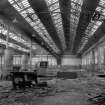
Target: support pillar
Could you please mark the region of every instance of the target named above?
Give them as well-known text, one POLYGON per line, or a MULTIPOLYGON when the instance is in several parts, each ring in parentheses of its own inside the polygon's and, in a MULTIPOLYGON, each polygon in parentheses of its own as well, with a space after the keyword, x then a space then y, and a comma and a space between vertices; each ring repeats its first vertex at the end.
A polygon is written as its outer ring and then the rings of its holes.
POLYGON ((61 57, 57 58, 57 64, 59 68, 61 65, 61 58, 59 58, 61 57))
POLYGON ((28 54, 24 54, 23 56, 22 54, 22 65, 21 70, 28 70, 28 64, 30 56, 28 54))
POLYGON ((9 75, 13 68, 13 57, 14 51, 10 48, 6 48, 4 52, 4 65, 3 69, 4 67, 3 72, 3 76, 5 76, 9 75))
POLYGON ((0 46, 0 63, 1 61, 0 68, 0 79, 2 79, 3 73, 3 72, 2 60, 4 53, 4 47, 0 46))
POLYGON ((105 72, 105 47, 104 50, 104 63, 103 61, 104 69, 104 74, 105 72))
POLYGON ((95 72, 95 53, 93 49, 92 52, 92 71, 95 72))

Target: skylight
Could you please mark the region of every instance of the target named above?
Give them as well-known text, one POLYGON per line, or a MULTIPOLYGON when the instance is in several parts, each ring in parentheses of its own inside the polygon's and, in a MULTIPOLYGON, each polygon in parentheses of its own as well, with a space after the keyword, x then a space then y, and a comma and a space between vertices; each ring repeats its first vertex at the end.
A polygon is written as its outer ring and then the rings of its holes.
MULTIPOLYGON (((1 35, 3 35, 7 37, 8 34, 10 36, 8 37, 16 41, 17 42, 21 43, 26 46, 30 48, 31 47, 31 43, 30 40, 25 37, 24 33, 23 33, 19 30, 15 28, 13 30, 13 26, 12 25, 10 26, 6 23, 4 22, 6 21, 0 21, 0 31, 1 35)), ((36 46, 34 45, 32 45, 32 49, 35 50, 36 48, 36 46)), ((2 19, 1 18, 1 20, 2 20, 2 19)))
POLYGON ((59 1, 57 0, 46 0, 46 1, 48 5, 49 6, 59 1))
MULTIPOLYGON (((28 50, 17 45, 9 42, 8 45, 10 47, 17 50, 29 53, 29 50, 28 50)), ((0 44, 6 45, 8 43, 6 41, 0 38, 0 44)))
MULTIPOLYGON (((45 28, 43 24, 38 17, 35 12, 31 7, 28 1, 29 0, 8 0, 10 3, 20 14, 31 26, 31 28, 32 26, 34 30, 50 45, 48 46, 51 46, 53 50, 57 53, 60 51, 57 46, 56 46, 54 42, 45 28)), ((50 4, 50 0, 48 0, 49 2, 50 4)))
MULTIPOLYGON (((11 33, 9 29, 9 32, 4 26, 4 29, 1 25, 0 27, 0 33, 5 36, 9 35, 9 39, 10 38, 20 43, 21 43, 26 46, 30 48, 30 43, 21 38, 21 34, 19 38, 19 35, 16 34, 12 32, 11 33), (28 44, 27 45, 27 43, 28 43, 28 44)), ((35 50, 35 47, 34 48, 35 50)))
MULTIPOLYGON (((83 3, 83 0, 71 0, 71 8, 70 13, 71 11, 70 22, 70 33, 73 37, 72 41, 74 41, 75 35, 76 37, 76 32, 79 20, 80 17, 81 7, 83 3)), ((72 47, 73 49, 73 44, 72 47)))
POLYGON ((63 28, 62 21, 60 8, 59 4, 59 0, 45 0, 47 5, 48 5, 48 8, 49 10, 54 24, 58 34, 59 39, 60 37, 60 39, 64 50, 66 47, 65 40, 63 28))
POLYGON ((95 21, 93 20, 92 19, 88 26, 85 32, 85 37, 88 37, 88 39, 83 39, 85 38, 82 39, 82 44, 79 49, 78 52, 79 54, 81 52, 85 45, 84 46, 84 42, 86 44, 85 42, 88 42, 88 41, 89 38, 93 36, 96 31, 101 25, 103 21, 101 20, 105 18, 105 0, 100 0, 99 4, 96 9, 96 12, 97 10, 100 14, 101 12, 100 19, 95 21), (87 40, 87 41, 86 41, 86 40, 87 40))

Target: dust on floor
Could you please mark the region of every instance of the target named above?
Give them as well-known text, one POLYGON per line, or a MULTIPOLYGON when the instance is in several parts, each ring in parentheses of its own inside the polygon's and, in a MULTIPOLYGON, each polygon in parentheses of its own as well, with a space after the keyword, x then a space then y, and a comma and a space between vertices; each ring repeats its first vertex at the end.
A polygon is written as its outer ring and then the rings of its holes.
POLYGON ((32 88, 28 88, 24 90, 11 90, 12 86, 11 82, 6 81, 2 82, 0 82, 0 105, 91 105, 88 100, 88 99, 97 95, 105 91, 105 80, 101 78, 97 77, 89 77, 85 78, 69 79, 56 79, 56 84, 51 87, 46 87, 42 88, 36 87, 32 88))

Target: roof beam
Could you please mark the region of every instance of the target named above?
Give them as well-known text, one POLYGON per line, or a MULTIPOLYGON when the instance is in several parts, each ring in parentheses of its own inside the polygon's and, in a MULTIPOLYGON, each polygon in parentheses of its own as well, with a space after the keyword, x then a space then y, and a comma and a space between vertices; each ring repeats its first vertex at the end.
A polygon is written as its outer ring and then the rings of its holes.
POLYGON ((93 45, 99 41, 104 35, 105 37, 105 20, 102 24, 96 31, 92 37, 90 37, 87 43, 83 49, 80 54, 81 55, 85 52, 91 47, 93 46, 91 45, 93 45))
POLYGON ((70 15, 71 1, 69 0, 59 0, 61 12, 61 14, 63 22, 61 23, 63 23, 63 27, 65 36, 65 38, 67 49, 70 47, 70 15))
MULTIPOLYGON (((14 50, 15 52, 15 54, 25 54, 23 53, 28 54, 30 53, 26 52, 25 52, 21 50, 12 48, 13 47, 8 47, 14 50)), ((0 43, 0 48, 6 49, 6 45, 0 43)))
MULTIPOLYGON (((22 43, 18 42, 15 40, 11 38, 9 38, 9 42, 20 46, 23 48, 28 49, 30 48, 22 43)), ((0 33, 0 38, 6 41, 6 38, 8 38, 4 35, 0 33)))
POLYGON ((51 18, 51 16, 46 3, 44 0, 28 0, 32 7, 33 8, 40 19, 45 26, 51 37, 56 44, 58 48, 62 51, 62 46, 60 40, 58 36, 55 28, 53 22, 51 18))
POLYGON ((3 21, 3 25, 7 24, 7 29, 8 27, 12 30, 10 31, 16 32, 17 29, 17 31, 20 30, 30 39, 31 39, 31 41, 35 42, 46 50, 51 54, 55 56, 56 56, 56 54, 50 46, 40 37, 36 31, 35 32, 33 28, 32 30, 32 27, 21 17, 23 16, 20 16, 18 12, 10 5, 9 6, 11 7, 7 7, 13 12, 8 12, 3 9, 5 11, 1 11, 5 14, 4 15, 0 15, 0 20, 3 21), (12 20, 8 20, 12 17, 12 18, 15 17, 18 21, 18 23, 12 23, 12 20), (35 36, 32 36, 32 34, 35 34, 35 36), (9 19, 5 18, 8 17, 9 17, 9 19), (20 22, 21 21, 23 22, 20 22), (23 27, 24 26, 26 27, 23 27))
POLYGON ((83 36, 84 38, 85 32, 85 31, 93 15, 93 13, 94 13, 97 6, 99 2, 99 0, 86 0, 83 2, 82 9, 80 14, 80 18, 79 23, 77 29, 76 36, 74 41, 73 52, 76 53, 77 51, 82 38, 83 36))

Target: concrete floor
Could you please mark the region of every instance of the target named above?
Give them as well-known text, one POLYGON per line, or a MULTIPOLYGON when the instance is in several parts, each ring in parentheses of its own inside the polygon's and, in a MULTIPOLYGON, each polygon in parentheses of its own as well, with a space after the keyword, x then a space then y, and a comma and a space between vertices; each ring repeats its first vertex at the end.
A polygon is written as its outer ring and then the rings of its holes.
POLYGON ((90 76, 89 77, 73 79, 64 79, 66 80, 60 79, 56 79, 56 83, 52 85, 52 88, 49 87, 41 88, 38 87, 24 90, 11 90, 11 82, 5 81, 0 82, 0 105, 90 105, 88 101, 88 99, 97 95, 101 93, 105 90, 105 80, 101 78, 94 76, 95 77, 90 76))

